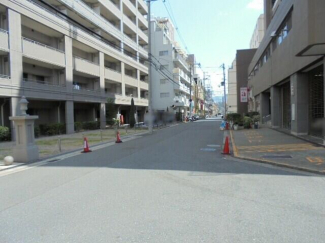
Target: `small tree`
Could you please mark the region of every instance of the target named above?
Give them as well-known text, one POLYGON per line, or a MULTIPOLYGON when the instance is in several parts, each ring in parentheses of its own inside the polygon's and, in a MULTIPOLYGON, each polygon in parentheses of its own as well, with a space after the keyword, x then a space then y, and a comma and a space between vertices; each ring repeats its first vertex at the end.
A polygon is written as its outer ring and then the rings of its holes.
POLYGON ((113 98, 109 98, 107 99, 106 112, 106 118, 109 125, 110 122, 112 126, 114 123, 113 119, 116 119, 117 110, 114 104, 115 104, 115 99, 113 98))
POLYGON ((130 123, 130 127, 133 128, 136 122, 135 119, 135 110, 134 101, 132 97, 131 101, 130 114, 130 120, 129 118, 130 122, 128 123, 130 123))

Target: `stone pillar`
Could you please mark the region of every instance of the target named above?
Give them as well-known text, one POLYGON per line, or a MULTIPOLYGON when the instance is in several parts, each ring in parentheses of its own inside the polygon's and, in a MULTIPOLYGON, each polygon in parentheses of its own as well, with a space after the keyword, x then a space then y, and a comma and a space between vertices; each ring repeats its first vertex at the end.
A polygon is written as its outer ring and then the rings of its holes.
POLYGON ((74 102, 72 101, 66 101, 65 105, 66 121, 66 132, 67 134, 71 134, 74 133, 74 102))
POLYGON ((106 127, 106 105, 105 103, 101 103, 100 106, 100 127, 101 129, 105 129, 106 127))
POLYGON ((18 101, 19 107, 19 115, 9 117, 9 120, 13 121, 15 128, 15 138, 16 144, 13 149, 13 155, 14 159, 18 162, 31 162, 39 159, 39 151, 37 145, 35 144, 34 129, 34 122, 39 116, 29 116, 26 112, 28 109, 28 102, 24 96, 18 101))
POLYGON ((16 145, 13 149, 13 156, 15 160, 15 161, 20 162, 25 162, 23 163, 35 161, 39 159, 39 152, 38 147, 35 143, 34 130, 34 121, 39 118, 37 117, 39 116, 16 116, 14 117, 10 117, 9 119, 14 122, 16 133, 15 132, 16 140, 15 138, 16 144, 16 145))
POLYGON ((290 77, 291 95, 291 113, 292 111, 291 120, 291 133, 295 135, 307 135, 309 127, 309 113, 308 109, 309 105, 309 101, 308 96, 309 98, 308 79, 308 74, 296 73, 290 77))
POLYGON ((281 101, 280 103, 281 92, 280 88, 275 86, 272 86, 270 90, 271 90, 271 124, 273 128, 279 128, 281 125, 282 116, 280 107, 281 101))
POLYGON ((22 53, 22 44, 21 23, 21 15, 11 9, 8 9, 8 13, 9 35, 9 46, 10 50, 9 54, 10 58, 10 65, 11 73, 10 71, 11 80, 13 84, 17 84, 19 85, 22 81, 23 68, 22 53))
POLYGON ((72 44, 72 38, 68 37, 70 36, 65 36, 65 55, 66 63, 65 74, 65 78, 67 93, 71 95, 72 94, 73 86, 73 56, 72 49, 73 51, 72 44))
POLYGON ((121 64, 121 68, 122 82, 121 86, 122 90, 122 96, 125 96, 125 65, 122 61, 121 64))

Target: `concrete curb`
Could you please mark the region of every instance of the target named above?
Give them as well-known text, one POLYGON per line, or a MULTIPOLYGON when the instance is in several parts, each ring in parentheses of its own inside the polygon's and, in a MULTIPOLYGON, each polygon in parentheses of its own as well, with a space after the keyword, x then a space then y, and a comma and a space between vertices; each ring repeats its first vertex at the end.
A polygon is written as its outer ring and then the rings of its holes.
MULTIPOLYGON (((81 154, 82 148, 78 149, 76 149, 62 153, 44 158, 41 159, 30 163, 22 163, 14 166, 6 167, 0 169, 0 177, 3 176, 8 175, 5 173, 12 174, 9 172, 15 173, 15 170, 20 170, 21 168, 28 167, 32 168, 34 167, 53 162, 57 159, 58 161, 64 159, 63 157, 67 156, 67 158, 75 156, 81 154)), ((102 142, 91 146, 92 150, 96 150, 115 145, 114 139, 110 141, 102 142)), ((132 140, 135 139, 139 136, 141 136, 149 134, 148 130, 140 133, 129 135, 125 135, 121 136, 121 139, 128 139, 132 140)), ((162 130, 167 128, 171 128, 180 125, 180 124, 176 123, 178 124, 174 124, 167 126, 163 127, 153 132, 157 132, 158 130, 162 130)))
POLYGON ((279 167, 292 169, 300 171, 308 172, 321 175, 325 175, 325 171, 319 171, 302 167, 295 166, 287 164, 280 163, 268 160, 262 159, 253 158, 249 157, 245 157, 239 156, 237 147, 236 147, 231 129, 230 131, 231 143, 230 145, 232 149, 230 150, 233 151, 234 151, 234 153, 230 155, 235 158, 243 160, 256 162, 260 163, 273 165, 279 167))

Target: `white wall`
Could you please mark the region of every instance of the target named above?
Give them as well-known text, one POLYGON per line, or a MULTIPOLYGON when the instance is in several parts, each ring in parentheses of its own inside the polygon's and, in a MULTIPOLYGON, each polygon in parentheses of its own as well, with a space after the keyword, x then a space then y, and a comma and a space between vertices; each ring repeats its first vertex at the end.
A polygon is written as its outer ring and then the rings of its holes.
POLYGON ((236 60, 234 60, 232 64, 232 69, 231 67, 228 71, 228 94, 227 99, 228 113, 237 113, 237 81, 236 64, 236 60))

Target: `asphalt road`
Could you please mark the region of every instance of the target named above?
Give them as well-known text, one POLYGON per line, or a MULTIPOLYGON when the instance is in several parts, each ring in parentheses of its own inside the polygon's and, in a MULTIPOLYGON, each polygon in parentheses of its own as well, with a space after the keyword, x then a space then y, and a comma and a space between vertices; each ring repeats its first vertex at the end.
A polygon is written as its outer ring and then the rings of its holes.
POLYGON ((169 242, 325 242, 325 177, 244 161, 236 161, 231 158, 224 158, 221 154, 222 134, 219 130, 219 121, 203 121, 201 122, 185 124, 162 130, 122 144, 115 145, 87 154, 83 154, 57 162, 51 163, 20 172, 0 177, 0 242, 47 242, 169 242))

